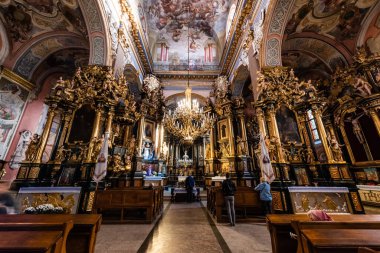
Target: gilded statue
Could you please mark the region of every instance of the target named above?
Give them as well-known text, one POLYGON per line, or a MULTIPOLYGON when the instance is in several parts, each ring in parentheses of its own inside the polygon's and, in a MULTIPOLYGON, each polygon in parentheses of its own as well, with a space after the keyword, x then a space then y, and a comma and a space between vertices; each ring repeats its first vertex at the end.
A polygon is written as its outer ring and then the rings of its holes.
POLYGON ((92 160, 96 161, 97 157, 99 154, 102 147, 103 142, 103 138, 100 138, 94 137, 94 142, 93 140, 94 146, 93 152, 91 156, 92 160))
POLYGON ((246 142, 247 141, 245 141, 239 136, 237 136, 237 151, 238 155, 247 155, 246 142))
POLYGON ((340 145, 336 139, 336 137, 335 136, 330 134, 331 133, 327 133, 327 139, 329 143, 333 156, 333 157, 336 162, 340 162, 343 161, 342 152, 340 146, 344 146, 342 145, 340 145))
POLYGON ((230 155, 229 148, 229 143, 223 143, 222 145, 221 143, 220 152, 223 158, 224 157, 228 157, 230 155))
POLYGON ((61 145, 57 150, 56 152, 55 159, 56 162, 60 162, 64 160, 65 158, 65 150, 63 145, 61 145))
POLYGON ((302 195, 301 204, 302 208, 305 212, 309 210, 310 209, 309 205, 310 203, 309 199, 306 194, 304 194, 302 195))
POLYGON ((25 153, 25 160, 28 161, 34 161, 36 157, 38 149, 40 142, 40 136, 37 134, 33 134, 33 135, 31 139, 27 149, 25 153))
POLYGON ((136 151, 136 139, 134 135, 129 139, 128 144, 128 154, 130 155, 134 155, 136 151))
POLYGON ((128 155, 126 155, 124 161, 125 165, 125 169, 127 172, 131 171, 132 165, 131 157, 128 155))
POLYGON ((121 155, 117 153, 112 156, 112 171, 117 173, 118 172, 124 171, 125 169, 124 165, 122 161, 121 155))
POLYGON ((205 153, 205 157, 206 159, 210 159, 211 157, 211 148, 210 143, 208 143, 206 144, 205 153))

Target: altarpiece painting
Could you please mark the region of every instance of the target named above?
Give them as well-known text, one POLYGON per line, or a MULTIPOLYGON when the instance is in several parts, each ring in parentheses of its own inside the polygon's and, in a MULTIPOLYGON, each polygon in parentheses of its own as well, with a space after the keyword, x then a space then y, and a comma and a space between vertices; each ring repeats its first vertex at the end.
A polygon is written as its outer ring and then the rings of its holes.
POLYGON ((281 140, 282 143, 294 142, 299 143, 301 142, 300 134, 299 133, 295 114, 289 109, 285 106, 282 106, 277 110, 276 115, 276 119, 281 140))

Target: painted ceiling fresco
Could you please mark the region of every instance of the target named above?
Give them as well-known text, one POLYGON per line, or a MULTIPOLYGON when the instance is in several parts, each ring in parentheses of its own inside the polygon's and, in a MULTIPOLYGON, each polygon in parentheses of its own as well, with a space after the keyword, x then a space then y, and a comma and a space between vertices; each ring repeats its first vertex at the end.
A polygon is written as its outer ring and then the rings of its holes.
POLYGON ((156 65, 172 66, 176 66, 178 70, 184 70, 179 66, 187 66, 188 38, 189 33, 190 64, 190 68, 196 70, 201 70, 205 68, 212 68, 210 66, 219 64, 221 51, 223 48, 225 40, 226 25, 228 14, 232 0, 140 0, 138 6, 141 23, 148 39, 153 60, 156 65))
POLYGON ((377 2, 377 0, 296 0, 291 15, 290 15, 285 28, 282 57, 284 65, 295 67, 298 72, 302 72, 307 69, 311 70, 310 66, 317 72, 331 73, 335 68, 346 65, 356 50, 356 44, 359 33, 362 27, 362 22, 369 11, 377 2))
POLYGON ((6 29, 9 39, 10 47, 12 51, 4 63, 4 65, 10 68, 14 67, 15 72, 26 78, 30 78, 32 73, 41 62, 50 54, 67 47, 82 48, 88 49, 88 37, 86 25, 79 5, 77 0, 0 0, 0 18, 6 29), (24 56, 15 63, 14 62, 19 56, 16 54, 28 47, 30 48, 22 54, 24 56))

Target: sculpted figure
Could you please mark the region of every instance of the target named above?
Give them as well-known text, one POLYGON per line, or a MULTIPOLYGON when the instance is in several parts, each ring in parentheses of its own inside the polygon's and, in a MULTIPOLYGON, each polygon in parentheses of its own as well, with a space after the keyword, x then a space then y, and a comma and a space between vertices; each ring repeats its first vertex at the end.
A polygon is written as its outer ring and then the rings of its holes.
POLYGON ((371 92, 372 86, 367 81, 360 77, 358 77, 354 79, 354 86, 360 95, 364 97, 371 95, 373 93, 371 92))
POLYGON ((36 159, 36 154, 39 146, 40 140, 40 136, 38 134, 34 134, 32 138, 31 139, 30 143, 25 153, 26 161, 34 161, 35 157, 36 159))

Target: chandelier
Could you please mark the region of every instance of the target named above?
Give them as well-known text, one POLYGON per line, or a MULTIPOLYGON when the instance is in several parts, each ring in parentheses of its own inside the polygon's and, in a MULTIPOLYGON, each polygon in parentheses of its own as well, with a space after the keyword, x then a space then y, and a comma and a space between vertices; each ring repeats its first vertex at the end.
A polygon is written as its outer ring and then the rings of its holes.
POLYGON ((170 110, 164 114, 163 122, 168 132, 180 138, 182 143, 185 145, 192 145, 194 140, 198 137, 204 134, 212 128, 214 121, 214 115, 204 112, 202 107, 200 107, 199 102, 195 99, 191 100, 191 91, 189 77, 190 79, 189 69, 190 71, 189 49, 190 39, 189 33, 190 25, 189 27, 190 19, 188 22, 187 38, 188 36, 188 60, 187 87, 185 91, 185 98, 178 102, 176 108, 173 112, 170 110))

